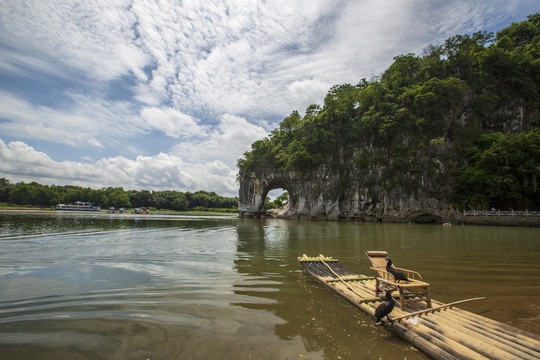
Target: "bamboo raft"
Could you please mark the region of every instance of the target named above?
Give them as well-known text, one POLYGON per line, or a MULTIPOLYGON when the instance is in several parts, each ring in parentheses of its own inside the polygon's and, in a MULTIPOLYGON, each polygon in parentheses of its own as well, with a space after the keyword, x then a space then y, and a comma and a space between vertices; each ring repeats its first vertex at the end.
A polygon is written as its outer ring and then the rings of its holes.
MULTIPOLYGON (((403 311, 396 305, 390 317, 393 321, 384 321, 383 326, 403 338, 434 359, 540 359, 540 336, 515 328, 511 326, 455 307, 455 305, 471 301, 482 300, 486 298, 474 298, 446 304, 433 300, 431 309, 418 303, 407 304, 403 311)), ((373 317, 377 307, 383 300, 385 294, 375 295, 375 277, 364 276, 346 268, 335 259, 321 255, 317 257, 308 257, 304 255, 298 259, 305 270, 318 281, 338 294, 364 312, 373 317)))

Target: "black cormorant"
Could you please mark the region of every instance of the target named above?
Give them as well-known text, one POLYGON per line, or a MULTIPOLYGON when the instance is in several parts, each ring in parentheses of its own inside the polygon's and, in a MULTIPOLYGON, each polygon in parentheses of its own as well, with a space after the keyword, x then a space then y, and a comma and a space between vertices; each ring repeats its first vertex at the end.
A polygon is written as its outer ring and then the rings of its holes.
POLYGON ((386 271, 394 276, 396 282, 398 282, 401 280, 409 281, 406 275, 404 273, 397 269, 393 267, 392 266, 392 262, 390 258, 386 258, 387 265, 386 266, 386 271))
POLYGON ((386 300, 381 303, 376 309, 375 312, 375 316, 377 320, 377 322, 382 322, 382 318, 386 316, 389 321, 391 321, 391 320, 388 316, 392 311, 394 309, 395 303, 394 299, 392 297, 392 292, 390 291, 386 291, 386 300))

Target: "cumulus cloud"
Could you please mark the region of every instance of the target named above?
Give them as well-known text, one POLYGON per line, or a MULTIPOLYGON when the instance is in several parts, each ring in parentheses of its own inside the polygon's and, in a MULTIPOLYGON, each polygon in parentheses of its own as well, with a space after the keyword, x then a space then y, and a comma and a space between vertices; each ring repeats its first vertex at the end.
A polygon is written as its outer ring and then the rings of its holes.
POLYGON ((213 129, 206 138, 199 142, 189 141, 179 143, 171 149, 171 153, 188 158, 194 162, 206 162, 210 159, 215 159, 231 166, 235 166, 237 160, 242 156, 244 152, 251 149, 251 145, 254 141, 262 138, 268 134, 268 130, 261 126, 252 124, 242 117, 228 114, 224 114, 217 125, 213 129))
POLYGON ((238 186, 235 182, 236 170, 217 160, 206 163, 187 163, 180 157, 163 153, 151 157, 143 156, 138 156, 133 160, 121 156, 102 159, 93 163, 85 163, 69 161, 56 162, 45 154, 22 142, 16 141, 6 144, 0 138, 0 176, 16 181, 37 181, 41 183, 63 185, 67 184, 85 186, 96 188, 114 186, 140 190, 144 189, 159 190, 174 189, 180 191, 191 191, 202 190, 213 191, 226 196, 237 196, 237 190, 238 186))
POLYGON ((166 108, 168 109, 154 108, 144 108, 141 113, 142 118, 146 121, 151 128, 158 130, 164 133, 168 136, 176 138, 194 136, 203 136, 206 131, 204 127, 198 125, 196 121, 190 116, 182 113, 174 109, 166 108))

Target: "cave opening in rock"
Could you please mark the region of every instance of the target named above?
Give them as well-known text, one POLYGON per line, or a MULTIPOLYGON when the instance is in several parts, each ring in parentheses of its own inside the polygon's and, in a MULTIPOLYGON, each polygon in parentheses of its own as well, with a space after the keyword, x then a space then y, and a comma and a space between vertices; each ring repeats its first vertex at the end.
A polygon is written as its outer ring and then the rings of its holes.
POLYGON ((413 221, 414 223, 423 224, 432 224, 441 223, 441 218, 435 215, 428 213, 427 213, 416 216, 413 221))

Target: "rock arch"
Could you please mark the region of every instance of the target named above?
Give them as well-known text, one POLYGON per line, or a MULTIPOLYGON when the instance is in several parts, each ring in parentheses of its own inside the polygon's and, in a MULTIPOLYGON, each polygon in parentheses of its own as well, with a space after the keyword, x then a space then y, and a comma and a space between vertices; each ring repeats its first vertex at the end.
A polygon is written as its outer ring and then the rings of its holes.
POLYGON ((316 171, 308 173, 292 171, 270 171, 264 168, 248 174, 241 171, 239 175, 240 186, 239 195, 239 217, 258 218, 271 216, 265 208, 264 201, 269 191, 280 188, 285 189, 289 194, 289 206, 283 211, 273 215, 281 218, 296 219, 352 220, 367 221, 398 222, 414 222, 419 216, 428 214, 439 222, 460 222, 460 214, 446 202, 426 196, 420 192, 413 194, 405 193, 401 187, 397 186, 391 189, 385 189, 376 181, 367 177, 355 176, 353 182, 348 182, 326 169, 322 168, 316 171))
POLYGON ((296 190, 297 186, 296 182, 288 176, 284 176, 284 173, 264 173, 257 176, 254 172, 248 176, 243 176, 240 181, 239 204, 240 217, 265 217, 267 213, 264 202, 269 192, 275 189, 285 189, 289 194, 289 208, 293 205, 294 199, 298 198, 296 190))
POLYGON ((335 191, 327 191, 328 187, 320 186, 321 179, 313 174, 309 174, 293 171, 283 171, 273 172, 266 171, 262 172, 253 172, 249 174, 240 174, 239 211, 241 217, 253 217, 257 218, 269 216, 264 206, 264 201, 269 191, 280 188, 285 189, 289 195, 289 203, 285 212, 278 214, 282 218, 336 219, 340 217, 337 201, 324 195, 325 193, 330 194, 335 194, 335 191))

